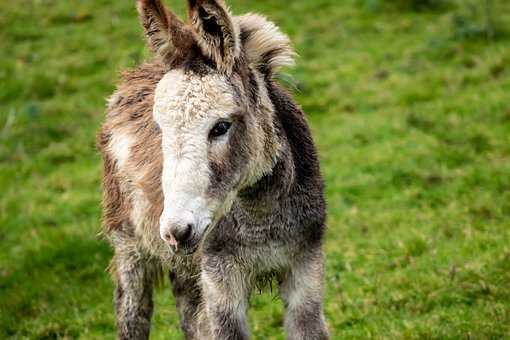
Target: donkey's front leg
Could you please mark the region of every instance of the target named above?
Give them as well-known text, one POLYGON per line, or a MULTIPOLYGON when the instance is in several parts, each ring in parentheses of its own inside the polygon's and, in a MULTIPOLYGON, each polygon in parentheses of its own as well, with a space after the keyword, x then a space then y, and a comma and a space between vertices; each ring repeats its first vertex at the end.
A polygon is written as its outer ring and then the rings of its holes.
POLYGON ((241 268, 228 258, 205 258, 203 262, 201 278, 202 286, 207 318, 209 322, 210 333, 213 340, 238 340, 249 339, 249 333, 246 319, 246 315, 249 293, 249 288, 248 281, 241 268))
POLYGON ((200 323, 199 316, 199 310, 201 302, 201 294, 198 279, 195 277, 188 276, 172 272, 170 275, 174 297, 180 316, 181 327, 187 340, 191 340, 200 339, 199 332, 200 323))
POLYGON ((150 328, 150 324, 153 308, 153 302, 152 297, 155 274, 155 266, 145 260, 138 254, 117 252, 114 258, 114 266, 115 270, 114 277, 116 282, 115 299, 115 303, 118 333, 118 339, 125 340, 141 340, 149 338, 150 328))
POLYGON ((294 264, 280 286, 280 293, 286 307, 285 326, 289 340, 324 340, 329 338, 324 316, 322 300, 324 268, 322 254, 319 248, 311 253, 307 254, 294 264))

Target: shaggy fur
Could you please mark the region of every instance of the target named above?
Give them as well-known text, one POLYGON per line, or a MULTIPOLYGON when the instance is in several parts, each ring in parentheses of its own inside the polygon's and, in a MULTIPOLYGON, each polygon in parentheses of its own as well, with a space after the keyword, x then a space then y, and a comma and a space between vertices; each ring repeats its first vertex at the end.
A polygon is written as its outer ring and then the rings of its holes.
MULTIPOLYGON (((222 0, 189 0, 190 24, 185 24, 156 0, 138 0, 138 9, 148 43, 156 55, 156 59, 124 74, 122 82, 109 100, 106 119, 98 136, 98 147, 103 156, 103 213, 104 233, 116 250, 111 269, 116 284, 115 303, 119 339, 148 339, 152 312, 152 289, 164 271, 169 273, 183 331, 187 339, 249 339, 246 317, 250 294, 255 286, 269 277, 277 280, 286 309, 285 325, 289 339, 328 339, 322 308, 323 276, 322 240, 325 228, 325 205, 322 182, 316 151, 304 114, 294 103, 289 94, 273 81, 272 75, 281 67, 291 63, 293 53, 288 38, 264 18, 254 15, 232 17, 222 0), (181 158, 194 160, 205 171, 203 197, 212 211, 211 222, 203 232, 194 228, 188 246, 182 245, 178 252, 160 232, 166 222, 164 211, 175 214, 175 183, 164 174, 183 162, 181 158), (232 129, 218 141, 209 140, 199 127, 219 118, 232 120, 232 129), (167 89, 174 87, 176 99, 165 106, 167 89), (223 101, 233 112, 214 111, 223 101), (190 156, 186 150, 202 150, 203 156, 190 156)), ((192 174, 179 173, 180 180, 193 184, 192 174)))

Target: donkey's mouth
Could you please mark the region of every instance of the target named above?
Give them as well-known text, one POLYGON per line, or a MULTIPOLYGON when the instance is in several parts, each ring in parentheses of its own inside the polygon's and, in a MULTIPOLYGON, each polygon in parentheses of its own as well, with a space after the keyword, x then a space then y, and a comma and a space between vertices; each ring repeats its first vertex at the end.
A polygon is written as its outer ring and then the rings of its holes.
POLYGON ((186 256, 192 255, 198 250, 200 242, 198 241, 194 241, 190 240, 184 244, 177 246, 175 251, 177 255, 186 256))
POLYGON ((191 255, 195 253, 201 246, 203 242, 207 237, 212 228, 213 223, 209 223, 204 230, 200 235, 193 233, 193 235, 190 239, 183 243, 178 245, 175 250, 176 253, 183 256, 191 255))
MULTIPOLYGON (((180 243, 174 247, 174 250, 176 254, 183 256, 187 256, 192 255, 197 252, 201 244, 206 233, 205 232, 200 235, 193 233, 190 239, 189 239, 184 242, 180 243)), ((206 231, 209 229, 207 226, 206 231)))

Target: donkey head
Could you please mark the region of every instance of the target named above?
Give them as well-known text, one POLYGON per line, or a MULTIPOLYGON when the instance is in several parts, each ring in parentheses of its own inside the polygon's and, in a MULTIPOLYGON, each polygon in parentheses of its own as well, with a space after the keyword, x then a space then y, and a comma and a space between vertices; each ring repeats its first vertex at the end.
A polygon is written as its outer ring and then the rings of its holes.
POLYGON ((138 0, 138 9, 149 46, 167 67, 168 71, 156 87, 153 116, 162 133, 162 151, 163 161, 162 184, 164 199, 164 208, 160 220, 160 235, 164 240, 187 254, 196 250, 207 229, 221 219, 230 209, 239 191, 252 185, 265 175, 271 172, 277 159, 280 147, 274 124, 274 109, 268 95, 266 84, 279 67, 292 63, 293 52, 288 39, 271 23, 257 15, 233 17, 222 0, 189 0, 189 22, 185 23, 161 4, 160 0, 138 0))

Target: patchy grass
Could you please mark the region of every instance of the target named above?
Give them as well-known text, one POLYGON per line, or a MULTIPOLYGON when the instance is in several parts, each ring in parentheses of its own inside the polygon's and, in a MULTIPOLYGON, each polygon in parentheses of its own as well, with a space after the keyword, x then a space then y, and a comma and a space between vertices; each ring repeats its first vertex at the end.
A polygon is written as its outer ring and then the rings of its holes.
MULTIPOLYGON (((510 40, 501 28, 510 26, 510 2, 492 0, 491 35, 479 31, 487 27, 481 1, 448 1, 448 6, 412 9, 382 5, 381 1, 345 0, 231 1, 234 12, 258 11, 266 14, 290 34, 300 55, 297 67, 281 78, 297 88, 297 98, 309 115, 321 154, 329 204, 329 230, 326 243, 327 261, 326 312, 333 339, 504 339, 510 335, 510 40), (468 6, 481 6, 477 13, 468 6)), ((112 252, 99 238, 100 162, 94 146, 94 134, 103 116, 104 100, 113 89, 118 70, 135 65, 147 57, 132 1, 89 1, 23 0, 3 3, 0 18, 0 182, 0 338, 53 339, 57 338, 114 339, 112 285, 105 271, 112 252)), ((269 293, 253 296, 250 317, 255 339, 283 339, 281 304, 269 293)), ((158 292, 153 335, 154 339, 179 338, 178 321, 169 289, 158 292)), ((172 7, 184 14, 184 1, 171 0, 172 7)))

